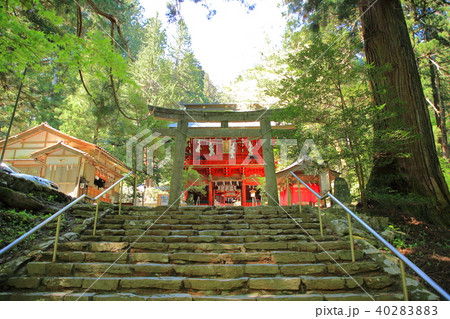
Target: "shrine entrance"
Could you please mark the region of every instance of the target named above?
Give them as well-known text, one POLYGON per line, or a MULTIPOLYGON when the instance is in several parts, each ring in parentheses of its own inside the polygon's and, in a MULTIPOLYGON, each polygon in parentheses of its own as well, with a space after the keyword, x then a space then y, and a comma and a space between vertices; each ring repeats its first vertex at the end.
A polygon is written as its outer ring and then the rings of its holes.
POLYGON ((267 203, 271 206, 278 205, 278 196, 272 140, 272 128, 292 128, 288 126, 280 126, 270 120, 273 110, 261 109, 253 111, 238 111, 235 104, 184 104, 185 110, 178 110, 151 106, 150 110, 156 118, 175 122, 167 128, 162 128, 155 130, 162 135, 175 137, 175 147, 169 196, 169 205, 179 206, 181 201, 196 205, 235 206, 255 206, 263 204, 259 187, 261 183, 261 178, 265 178, 265 190, 267 203), (195 170, 202 176, 201 187, 191 188, 182 181, 182 171, 190 168, 195 170))
POLYGON ((218 181, 213 183, 213 197, 215 206, 241 206, 242 200, 241 194, 242 190, 242 183, 239 181, 218 181))

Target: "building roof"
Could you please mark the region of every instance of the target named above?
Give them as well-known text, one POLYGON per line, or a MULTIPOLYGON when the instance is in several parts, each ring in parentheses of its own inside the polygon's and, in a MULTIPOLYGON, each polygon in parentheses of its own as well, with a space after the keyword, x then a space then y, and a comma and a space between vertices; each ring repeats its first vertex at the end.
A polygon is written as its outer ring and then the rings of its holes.
MULTIPOLYGON (((339 173, 328 168, 327 168, 325 164, 319 164, 310 160, 298 159, 296 161, 285 168, 277 172, 276 173, 276 178, 278 179, 282 179, 287 177, 290 173, 291 172, 295 173, 296 172, 302 172, 302 174, 304 174, 305 170, 316 169, 320 170, 324 170, 326 171, 328 169, 332 178, 338 177, 341 174, 339 173)), ((312 174, 307 174, 310 175, 312 174)))
POLYGON ((87 153, 75 148, 68 145, 62 141, 60 141, 57 143, 52 145, 34 152, 30 154, 30 156, 35 157, 36 157, 43 154, 49 154, 56 151, 61 149, 65 149, 80 156, 89 157, 93 158, 87 153))
MULTIPOLYGON (((77 138, 69 135, 58 130, 49 125, 49 124, 45 122, 36 126, 12 136, 8 139, 8 144, 18 141, 27 137, 32 136, 41 132, 45 131, 60 137, 65 140, 71 141, 79 147, 72 147, 65 143, 64 142, 64 147, 70 147, 71 151, 75 150, 79 152, 83 152, 83 149, 88 150, 96 150, 103 154, 124 171, 124 172, 131 171, 126 165, 110 153, 103 148, 97 145, 77 138)), ((0 141, 0 145, 3 145, 4 139, 0 141)), ((50 146, 50 148, 54 146, 57 144, 50 146)), ((62 147, 61 143, 58 147, 62 147)), ((40 153, 43 150, 39 150, 40 153)))
MULTIPOLYGON (((221 128, 221 122, 189 122, 188 125, 189 128, 221 128)), ((229 122, 228 125, 229 128, 260 128, 260 122, 256 121, 251 122, 229 122)), ((292 129, 296 127, 292 124, 284 123, 279 123, 274 121, 270 121, 272 129, 292 129)), ((178 123, 172 123, 167 126, 173 128, 178 127, 178 123)))

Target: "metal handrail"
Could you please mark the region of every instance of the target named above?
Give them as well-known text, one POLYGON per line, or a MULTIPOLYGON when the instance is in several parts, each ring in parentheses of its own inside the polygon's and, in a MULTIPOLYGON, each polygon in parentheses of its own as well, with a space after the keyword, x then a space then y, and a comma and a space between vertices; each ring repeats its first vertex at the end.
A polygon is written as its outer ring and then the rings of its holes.
MULTIPOLYGON (((450 295, 441 287, 418 267, 400 252, 367 224, 329 192, 325 196, 321 196, 314 191, 305 183, 297 176, 292 172, 290 172, 293 176, 309 189, 320 201, 328 197, 329 197, 346 211, 348 217, 351 216, 362 226, 368 231, 385 246, 393 253, 404 263, 410 267, 413 271, 423 279, 440 294, 447 300, 450 300, 450 295)), ((351 235, 351 243, 353 246, 353 240, 351 235)), ((351 221, 349 217, 349 226, 351 221)), ((403 268, 403 265, 400 266, 403 268)))
MULTIPOLYGON (((0 250, 0 255, 5 253, 17 245, 25 239, 44 226, 56 218, 58 218, 57 230, 56 231, 54 251, 54 257, 55 257, 60 225, 61 219, 61 215, 70 208, 77 203, 88 196, 84 194, 67 205, 32 229, 18 238, 8 245, 0 250)), ((107 189, 93 199, 97 201, 97 205, 96 210, 98 216, 98 204, 99 198, 114 187, 121 182, 126 178, 134 172, 131 171, 107 189)))
POLYGON ((4 254, 6 252, 17 245, 18 244, 38 230, 40 229, 47 224, 63 213, 68 209, 77 203, 85 197, 87 195, 83 195, 78 198, 57 212, 44 221, 42 222, 26 233, 22 235, 11 243, 5 247, 0 250, 0 255, 4 254))

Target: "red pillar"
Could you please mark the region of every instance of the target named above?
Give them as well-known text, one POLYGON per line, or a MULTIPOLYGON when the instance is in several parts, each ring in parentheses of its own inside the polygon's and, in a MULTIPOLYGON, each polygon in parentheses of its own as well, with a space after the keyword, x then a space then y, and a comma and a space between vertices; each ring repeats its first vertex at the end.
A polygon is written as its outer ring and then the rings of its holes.
POLYGON ((241 206, 246 206, 246 185, 244 180, 243 179, 241 186, 241 206))
POLYGON ((214 204, 214 199, 213 195, 214 191, 214 183, 211 181, 209 181, 209 186, 208 201, 208 205, 213 206, 214 204))

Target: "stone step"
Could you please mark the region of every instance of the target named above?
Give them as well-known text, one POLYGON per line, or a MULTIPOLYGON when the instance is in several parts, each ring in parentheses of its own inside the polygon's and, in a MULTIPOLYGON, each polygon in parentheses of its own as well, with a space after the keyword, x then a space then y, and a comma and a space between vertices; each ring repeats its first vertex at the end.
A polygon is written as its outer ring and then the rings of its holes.
MULTIPOLYGON (((91 291, 121 291, 133 289, 141 289, 153 291, 169 290, 181 292, 202 291, 232 291, 237 293, 244 292, 272 291, 276 293, 287 291, 301 293, 311 293, 327 291, 365 291, 362 289, 377 290, 385 290, 394 284, 394 280, 388 276, 357 276, 351 277, 345 276, 341 277, 331 276, 315 277, 309 276, 287 277, 250 277, 246 276, 229 278, 200 278, 165 276, 152 277, 103 277, 99 278, 87 277, 11 277, 6 282, 6 287, 22 289, 43 289, 50 290, 73 289, 87 289, 91 291)), ((225 272, 228 268, 222 268, 225 272)))
MULTIPOLYGON (((0 300, 131 300, 224 300, 312 300, 403 300, 398 278, 389 276, 361 250, 355 250, 356 262, 352 262, 349 240, 341 240, 328 229, 324 229, 324 236, 320 235, 316 209, 305 208, 301 214, 297 207, 247 207, 182 207, 176 210, 167 210, 167 206, 150 209, 146 207, 124 207, 123 213, 118 215, 117 206, 115 211, 98 220, 96 236, 92 236, 92 229, 85 230, 78 241, 60 243, 56 263, 51 262, 52 250, 42 253, 36 261, 28 263, 23 275, 7 279, 0 288, 0 300), (288 218, 285 209, 295 220, 288 218)), ((92 212, 80 210, 78 217, 90 217, 92 212)))
POLYGON ((34 301, 38 300, 47 301, 141 301, 370 301, 374 300, 379 301, 403 301, 403 294, 383 293, 367 294, 363 293, 315 294, 298 294, 280 295, 256 293, 250 294, 208 295, 181 293, 177 293, 155 294, 150 296, 131 293, 95 293, 91 292, 83 293, 76 293, 69 291, 64 292, 0 292, 0 301, 34 301))
MULTIPOLYGON (((184 230, 154 229, 153 227, 147 230, 145 229, 134 229, 130 230, 114 229, 96 229, 96 236, 92 237, 92 240, 100 240, 102 236, 111 237, 129 236, 140 235, 168 236, 172 235, 177 236, 240 236, 267 235, 273 236, 280 235, 304 235, 310 237, 309 235, 314 235, 314 239, 319 241, 324 240, 330 240, 337 239, 337 237, 329 234, 329 230, 324 230, 324 234, 328 235, 321 236, 317 230, 309 231, 307 235, 301 228, 283 230, 271 229, 243 229, 221 230, 196 230, 188 229, 184 230)), ((92 230, 90 229, 81 233, 85 236, 92 236, 92 230)))
MULTIPOLYGON (((57 252, 57 262, 66 262, 70 263, 75 262, 107 262, 126 263, 129 254, 121 252, 116 253, 104 252, 93 253, 91 252, 57 252)), ((48 261, 52 260, 53 252, 43 252, 41 260, 44 261, 48 261)))
POLYGON ((206 220, 196 219, 190 220, 166 218, 158 218, 160 219, 136 220, 128 220, 122 221, 103 219, 100 221, 99 226, 112 225, 111 227, 119 227, 116 225, 122 225, 124 229, 132 229, 132 226, 143 226, 146 228, 151 225, 156 224, 179 225, 208 225, 220 223, 221 225, 248 224, 250 225, 255 224, 264 224, 268 225, 275 224, 287 224, 291 225, 293 224, 297 225, 298 224, 307 229, 319 229, 319 223, 315 222, 304 222, 300 220, 294 220, 286 218, 255 219, 230 219, 232 220, 224 219, 225 220, 217 219, 206 220))
POLYGON ((313 275, 351 275, 367 273, 373 274, 380 269, 377 264, 373 262, 347 263, 333 264, 318 263, 312 264, 280 264, 256 263, 244 264, 240 263, 232 264, 223 264, 219 263, 211 264, 178 264, 139 262, 141 263, 127 264, 95 263, 96 262, 73 263, 31 262, 27 264, 27 271, 30 276, 97 277, 134 276, 141 277, 156 276, 160 275, 165 276, 206 277, 210 278, 213 277, 234 278, 246 276, 250 277, 259 276, 283 276, 288 277, 292 276, 313 275))
POLYGON ((181 290, 183 287, 183 281, 187 278, 181 277, 110 277, 106 278, 76 277, 11 277, 6 282, 6 286, 13 288, 26 289, 36 289, 38 288, 51 290, 66 289, 97 291, 114 291, 126 289, 135 289, 139 288, 144 289, 169 290, 181 290))
MULTIPOLYGON (((266 221, 276 219, 283 219, 292 220, 293 217, 298 222, 317 222, 318 220, 314 220, 312 215, 307 221, 302 219, 306 217, 305 215, 293 214, 288 215, 283 213, 277 213, 269 215, 248 215, 224 214, 208 215, 180 214, 176 215, 172 214, 164 214, 162 215, 158 214, 141 216, 119 215, 107 215, 102 219, 106 222, 112 221, 113 223, 142 221, 163 220, 171 220, 186 221, 186 223, 194 222, 198 221, 211 222, 223 221, 228 222, 239 220, 247 221, 258 220, 264 220, 266 221)), ((92 213, 87 217, 93 217, 92 213)))
MULTIPOLYGON (((319 244, 314 243, 308 243, 304 245, 298 242, 260 242, 238 243, 166 243, 144 242, 135 242, 130 249, 131 252, 160 251, 164 251, 173 252, 177 251, 190 252, 236 252, 257 251, 282 250, 301 251, 305 246, 308 251, 318 251, 320 248, 319 244)), ((320 245, 326 249, 330 250, 345 249, 349 248, 349 244, 346 242, 330 242, 329 246, 322 243, 320 245)))
MULTIPOLYGON (((128 263, 150 262, 165 263, 200 263, 224 263, 228 264, 237 263, 250 263, 248 262, 287 264, 304 263, 328 263, 340 261, 351 261, 352 258, 350 250, 340 250, 328 252, 313 253, 309 252, 283 251, 269 251, 265 250, 240 252, 181 252, 177 251, 171 252, 158 251, 148 252, 135 251, 132 249, 127 252, 84 252, 74 251, 58 252, 57 257, 57 262, 105 262, 128 263)), ((52 252, 42 252, 41 261, 50 261, 52 258, 52 252)), ((358 261, 364 260, 364 253, 356 249, 354 258, 358 261)))
MULTIPOLYGON (((310 208, 304 206, 301 214, 298 208, 299 207, 291 208, 270 207, 269 209, 251 209, 247 208, 243 209, 223 209, 221 208, 211 209, 211 207, 207 208, 192 207, 187 209, 176 209, 176 210, 164 208, 158 209, 139 207, 139 209, 129 209, 127 208, 123 209, 120 216, 136 216, 159 215, 265 215, 282 214, 286 215, 286 213, 307 215, 311 214, 310 208)), ((118 211, 117 209, 109 215, 118 215, 118 211)), ((317 211, 317 207, 312 210, 312 215, 317 211)))
MULTIPOLYGON (((320 234, 320 230, 317 228, 301 228, 295 224, 213 224, 191 225, 187 225, 183 224, 175 225, 170 224, 132 225, 104 224, 97 225, 97 230, 151 230, 195 230, 199 231, 206 230, 220 230, 224 231, 229 230, 243 230, 247 229, 254 230, 274 230, 278 231, 280 230, 291 231, 295 233, 299 233, 307 231, 308 233, 313 235, 320 234)), ((333 232, 329 229, 324 229, 323 231, 325 235, 329 235, 333 232)))
MULTIPOLYGON (((228 237, 198 236, 194 237, 176 236, 163 237, 161 236, 153 236, 131 237, 129 242, 90 242, 86 241, 61 243, 58 247, 59 252, 75 251, 82 252, 105 252, 114 253, 126 251, 135 252, 144 250, 149 251, 172 252, 176 251, 211 252, 229 251, 229 250, 242 252, 251 251, 284 250, 300 252, 327 252, 331 253, 338 250, 343 250, 350 249, 350 242, 340 240, 316 242, 308 241, 253 241, 253 239, 258 239, 262 236, 250 237, 246 237, 232 236, 228 237), (213 241, 220 238, 221 242, 213 241), (133 241, 139 238, 138 242, 133 241)), ((360 255, 361 251, 356 250, 355 253, 360 255)))
POLYGON ((180 223, 191 223, 195 224, 219 222, 232 223, 243 222, 256 223, 256 221, 265 222, 273 220, 292 220, 293 217, 297 223, 318 223, 318 218, 313 216, 307 216, 298 214, 294 214, 290 216, 278 214, 273 215, 185 215, 160 215, 138 216, 116 215, 107 215, 102 219, 104 223, 111 223, 120 224, 141 222, 151 222, 156 220, 161 221, 169 221, 169 223, 173 221, 180 223))
MULTIPOLYGON (((89 235, 82 235, 79 240, 83 241, 96 242, 100 240, 105 240, 113 242, 127 242, 131 243, 136 242, 156 242, 175 243, 179 242, 192 243, 245 243, 266 241, 271 242, 286 242, 299 241, 303 242, 310 241, 324 241, 329 240, 336 241, 337 238, 329 236, 326 238, 322 238, 322 236, 317 236, 312 237, 305 235, 277 235, 273 236, 269 235, 258 235, 236 236, 238 235, 226 236, 192 235, 181 235, 161 236, 153 235, 117 236, 103 235, 99 234, 95 236, 89 235)), ((184 231, 179 234, 185 233, 188 234, 193 231, 184 231)), ((64 245, 62 250, 65 250, 67 245, 64 245)))

